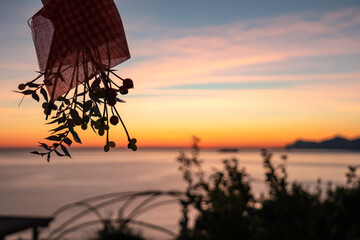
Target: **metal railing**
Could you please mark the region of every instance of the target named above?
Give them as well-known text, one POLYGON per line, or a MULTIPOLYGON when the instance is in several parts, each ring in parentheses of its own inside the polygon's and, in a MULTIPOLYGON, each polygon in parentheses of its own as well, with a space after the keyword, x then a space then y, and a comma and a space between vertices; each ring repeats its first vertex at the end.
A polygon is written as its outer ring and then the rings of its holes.
MULTIPOLYGON (((111 193, 92 197, 68 204, 55 211, 52 215, 56 220, 61 215, 70 213, 71 215, 61 222, 45 236, 41 236, 42 239, 53 240, 61 240, 70 234, 91 226, 102 225, 103 231, 106 231, 112 223, 117 222, 118 225, 124 227, 131 225, 135 225, 154 230, 164 233, 172 239, 176 239, 187 232, 188 218, 188 210, 189 200, 184 192, 176 191, 165 191, 153 190, 155 191, 123 192, 111 193), (140 216, 151 210, 171 204, 177 204, 181 207, 182 217, 179 222, 180 228, 180 233, 177 233, 170 229, 145 221, 139 219, 140 216), (111 219, 105 217, 101 210, 115 204, 119 204, 118 217, 111 219), (92 213, 95 220, 80 221, 87 218, 92 213), (83 208, 80 212, 74 213, 74 209, 83 208)), ((41 234, 46 235, 45 232, 41 234)))

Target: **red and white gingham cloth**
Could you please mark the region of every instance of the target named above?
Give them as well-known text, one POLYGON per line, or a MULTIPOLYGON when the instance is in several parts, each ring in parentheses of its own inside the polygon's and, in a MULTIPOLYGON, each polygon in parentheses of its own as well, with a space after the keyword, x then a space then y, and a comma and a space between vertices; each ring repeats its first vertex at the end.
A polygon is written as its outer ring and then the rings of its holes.
POLYGON ((40 71, 44 72, 45 80, 48 84, 47 88, 52 99, 55 99, 75 87, 82 82, 90 80, 95 75, 115 66, 130 58, 130 55, 121 19, 113 0, 49 0, 43 8, 32 17, 30 24, 33 33, 33 37, 39 64, 40 71))

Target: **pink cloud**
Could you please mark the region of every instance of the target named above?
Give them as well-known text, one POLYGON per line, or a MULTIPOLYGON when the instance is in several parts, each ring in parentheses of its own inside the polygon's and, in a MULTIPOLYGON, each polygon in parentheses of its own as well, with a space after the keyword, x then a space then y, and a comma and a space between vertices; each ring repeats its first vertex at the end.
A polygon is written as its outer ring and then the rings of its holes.
POLYGON ((360 32, 347 31, 350 28, 359 27, 360 21, 359 12, 360 8, 354 8, 324 14, 315 20, 306 20, 306 16, 313 13, 283 16, 256 20, 250 20, 246 22, 237 22, 225 25, 188 29, 173 29, 163 28, 166 38, 148 39, 134 39, 132 53, 134 61, 131 66, 124 66, 123 70, 126 74, 131 75, 138 79, 148 87, 169 82, 181 82, 185 81, 196 82, 202 78, 211 78, 217 71, 225 69, 270 62, 275 62, 296 57, 305 57, 350 54, 360 54, 360 32), (147 60, 135 61, 141 57, 147 57, 147 60), (168 37, 172 34, 183 37, 168 37))

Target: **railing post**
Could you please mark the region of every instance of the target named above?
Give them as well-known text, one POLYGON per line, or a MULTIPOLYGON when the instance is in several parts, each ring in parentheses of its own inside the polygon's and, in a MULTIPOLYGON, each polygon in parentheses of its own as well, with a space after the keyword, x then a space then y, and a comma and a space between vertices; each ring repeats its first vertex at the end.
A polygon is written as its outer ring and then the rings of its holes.
POLYGON ((32 239, 34 240, 38 240, 38 234, 39 236, 38 232, 39 234, 38 229, 37 226, 36 228, 35 226, 32 230, 32 239))

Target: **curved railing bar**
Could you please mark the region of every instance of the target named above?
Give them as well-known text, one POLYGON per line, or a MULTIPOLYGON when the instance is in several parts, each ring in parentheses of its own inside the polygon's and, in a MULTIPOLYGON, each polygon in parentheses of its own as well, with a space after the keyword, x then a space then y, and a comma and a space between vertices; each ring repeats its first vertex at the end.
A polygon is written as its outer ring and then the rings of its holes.
MULTIPOLYGON (((59 228, 65 228, 76 220, 88 214, 90 211, 89 209, 85 209, 85 210, 77 214, 69 219, 58 227, 59 228)), ((121 201, 121 198, 124 198, 128 196, 122 196, 124 197, 119 197, 108 201, 104 203, 103 203, 93 206, 94 208, 99 209, 102 207, 109 205, 116 202, 121 201), (99 206, 100 205, 102 206, 99 206)))
MULTIPOLYGON (((166 195, 172 196, 173 197, 177 199, 178 201, 181 200, 181 196, 178 195, 185 195, 184 193, 180 193, 178 192, 174 194, 173 192, 159 192, 149 197, 137 205, 130 213, 128 218, 131 218, 139 212, 143 208, 152 201, 156 200, 155 199, 155 198, 160 197, 166 195)), ((119 212, 119 215, 121 216, 122 212, 119 212)))
MULTIPOLYGON (((135 207, 132 210, 129 214, 129 216, 131 216, 135 212, 140 209, 144 206, 157 198, 161 196, 161 194, 153 194, 146 198, 142 201, 135 207)), ((131 218, 131 217, 127 217, 128 218, 132 219, 131 218)))
POLYGON ((147 222, 136 220, 131 220, 129 223, 137 225, 139 225, 153 229, 166 233, 171 236, 175 238, 177 237, 177 234, 174 232, 166 228, 162 227, 158 225, 152 224, 147 222))
MULTIPOLYGON (((138 197, 149 195, 151 196, 138 205, 130 214, 134 216, 138 214, 134 211, 137 209, 141 214, 151 207, 143 207, 148 203, 151 198, 159 196, 168 195, 178 199, 186 194, 184 192, 176 191, 160 191, 152 190, 154 191, 132 192, 127 192, 113 193, 101 195, 85 199, 80 202, 71 203, 60 208, 53 213, 53 215, 57 214, 57 215, 73 207, 80 205, 87 205, 88 208, 74 216, 61 225, 47 236, 49 237, 56 232, 59 232, 58 228, 63 228, 74 222, 76 220, 87 214, 92 211, 96 214, 98 218, 103 219, 103 217, 98 210, 104 207, 124 200, 129 197, 129 200, 138 197), (97 201, 100 199, 109 198, 113 197, 112 199, 105 201, 93 206, 90 204, 83 201, 97 201), (96 212, 100 214, 98 216, 96 212), (115 196, 120 196, 116 198, 115 196)), ((154 206, 161 205, 155 203, 154 206)))
POLYGON ((103 198, 110 198, 120 195, 132 195, 138 192, 134 191, 128 191, 126 192, 116 192, 104 194, 91 197, 80 200, 83 202, 88 202, 95 201, 99 200, 103 198))
POLYGON ((165 193, 164 194, 154 195, 149 197, 139 204, 138 205, 138 206, 133 209, 131 213, 130 213, 128 218, 132 218, 133 216, 131 215, 136 215, 137 213, 137 212, 141 211, 144 207, 147 208, 146 205, 150 203, 150 202, 155 200, 156 197, 160 197, 166 195, 168 195, 175 198, 178 201, 182 201, 181 196, 176 195, 172 195, 165 193))
POLYGON ((92 220, 87 222, 81 223, 70 228, 61 232, 52 239, 57 240, 58 240, 70 233, 73 232, 74 232, 83 228, 88 227, 92 225, 98 224, 102 222, 98 220, 92 220))
POLYGON ((119 192, 117 193, 111 193, 100 195, 94 197, 86 198, 82 200, 71 203, 66 205, 59 208, 51 214, 51 216, 55 216, 59 214, 64 211, 65 211, 70 208, 77 204, 79 202, 89 202, 96 201, 102 198, 112 198, 116 196, 121 195, 131 194, 130 196, 137 192, 119 192))
POLYGON ((151 204, 136 212, 131 216, 128 217, 131 219, 132 219, 136 216, 138 216, 145 213, 145 212, 154 208, 160 207, 163 206, 170 204, 177 203, 179 202, 179 200, 171 199, 167 199, 169 200, 165 200, 151 204))
MULTIPOLYGON (((148 198, 151 198, 163 195, 169 195, 175 197, 179 197, 179 195, 185 195, 185 193, 177 191, 169 191, 165 192, 161 191, 148 191, 144 192, 140 192, 137 194, 135 194, 128 199, 123 205, 120 209, 118 214, 120 217, 124 216, 123 211, 124 213, 125 208, 129 206, 131 203, 131 201, 137 197, 144 195, 148 195, 150 194, 152 195, 148 198)), ((136 211, 136 207, 132 212, 136 211)), ((146 200, 142 201, 144 202, 148 201, 146 200)), ((138 206, 142 204, 140 202, 140 204, 138 206)), ((131 212, 130 214, 132 214, 131 212)))
POLYGON ((133 195, 130 197, 128 197, 130 198, 126 200, 126 201, 121 207, 118 212, 119 217, 122 218, 124 217, 124 214, 123 214, 125 210, 126 207, 130 205, 135 198, 139 196, 133 195))
MULTIPOLYGON (((72 206, 68 205, 67 208, 64 208, 58 209, 62 211, 58 211, 57 215, 52 215, 55 217, 61 213, 71 208, 78 206, 82 206, 87 207, 86 210, 95 214, 100 221, 104 220, 104 218, 97 208, 96 208, 90 204, 85 202, 75 202, 77 203, 73 203, 72 206)), ((56 228, 51 232, 49 234, 47 237, 47 239, 51 239, 52 236, 56 233, 61 231, 61 229, 66 228, 66 226, 78 219, 79 218, 74 218, 75 216, 66 221, 56 228)))

